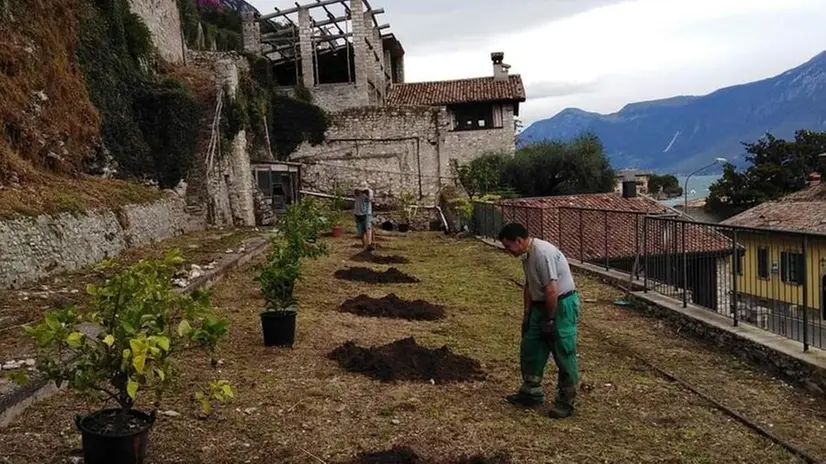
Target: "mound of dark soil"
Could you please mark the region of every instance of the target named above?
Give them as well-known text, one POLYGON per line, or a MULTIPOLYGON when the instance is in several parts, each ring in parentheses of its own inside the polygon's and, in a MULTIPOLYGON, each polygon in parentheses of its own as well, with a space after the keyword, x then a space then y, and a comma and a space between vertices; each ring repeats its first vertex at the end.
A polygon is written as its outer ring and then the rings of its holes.
POLYGON ((337 279, 370 283, 380 283, 384 284, 395 283, 416 283, 420 281, 416 278, 408 275, 392 267, 383 272, 378 272, 372 269, 363 267, 354 267, 356 268, 341 269, 336 271, 334 275, 337 279))
MULTIPOLYGON (((373 247, 374 246, 376 250, 382 249, 386 250, 390 249, 394 249, 394 247, 388 245, 373 243, 373 247)), ((360 243, 359 243, 352 245, 351 248, 356 249, 362 249, 363 251, 364 246, 360 243)))
POLYGON ((444 308, 422 300, 411 301, 400 298, 392 293, 379 299, 372 298, 362 294, 346 301, 341 306, 339 310, 362 316, 432 321, 442 319, 445 314, 444 308))
POLYGON ((407 258, 400 256, 379 256, 374 253, 364 251, 351 257, 353 261, 376 263, 377 264, 405 264, 410 262, 407 258))
POLYGON ((389 450, 374 452, 366 452, 359 454, 355 460, 351 461, 346 464, 425 464, 415 451, 407 447, 401 447, 397 446, 389 450))
POLYGON ((364 452, 360 454, 353 460, 347 462, 346 464, 509 464, 512 462, 509 456, 502 454, 498 454, 492 457, 481 456, 477 455, 471 456, 464 456, 457 459, 445 459, 437 461, 428 461, 422 458, 413 450, 408 447, 396 446, 389 450, 374 452, 364 452))
POLYGON ((414 339, 410 337, 379 347, 363 348, 350 341, 332 351, 327 357, 337 361, 346 370, 363 374, 376 379, 384 381, 410 380, 415 381, 433 381, 437 384, 478 380, 484 380, 484 375, 478 362, 470 358, 452 353, 447 346, 434 350, 418 345, 414 339))

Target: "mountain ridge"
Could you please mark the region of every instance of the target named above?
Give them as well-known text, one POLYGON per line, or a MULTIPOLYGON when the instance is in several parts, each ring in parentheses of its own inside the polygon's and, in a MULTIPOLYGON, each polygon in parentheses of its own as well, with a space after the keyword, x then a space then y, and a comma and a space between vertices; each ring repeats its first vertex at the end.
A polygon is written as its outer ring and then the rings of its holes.
POLYGON ((791 137, 797 129, 826 130, 826 50, 799 66, 768 78, 721 88, 704 95, 682 95, 662 99, 629 103, 615 113, 601 114, 568 107, 551 118, 535 122, 520 134, 520 145, 543 140, 568 140, 585 131, 592 131, 601 138, 614 168, 632 167, 667 172, 684 173, 706 164, 717 157, 725 157, 737 165, 744 164, 742 142, 754 141, 768 132, 780 137, 791 137))

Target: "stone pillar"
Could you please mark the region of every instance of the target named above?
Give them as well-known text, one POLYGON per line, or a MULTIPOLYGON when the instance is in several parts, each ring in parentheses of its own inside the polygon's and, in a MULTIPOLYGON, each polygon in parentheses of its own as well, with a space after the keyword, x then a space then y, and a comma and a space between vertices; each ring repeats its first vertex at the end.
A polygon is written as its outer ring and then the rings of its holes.
POLYGON ((351 0, 350 2, 352 33, 354 59, 355 77, 356 84, 361 90, 369 88, 368 81, 370 71, 368 57, 369 50, 365 41, 368 37, 368 26, 365 22, 364 7, 363 0, 351 0))
POLYGON ((260 27, 254 12, 245 11, 241 13, 242 21, 242 35, 244 51, 250 53, 257 55, 261 55, 262 49, 260 27))
MULTIPOLYGON (((365 35, 369 43, 367 55, 368 71, 368 78, 377 90, 379 86, 378 81, 378 70, 376 65, 376 61, 374 53, 376 49, 373 16, 372 12, 365 12, 364 15, 365 35)), ((373 94, 375 90, 370 89, 373 94)))
POLYGON ((375 69, 375 84, 380 96, 381 103, 383 103, 386 92, 386 87, 387 83, 385 75, 384 60, 384 54, 380 30, 376 27, 372 28, 373 34, 373 40, 371 41, 375 53, 374 57, 375 69))
POLYGON ((301 62, 304 87, 312 89, 315 85, 314 53, 315 45, 312 38, 312 32, 313 28, 312 19, 308 8, 301 8, 298 13, 301 62))
POLYGON ((404 56, 399 56, 393 60, 394 64, 393 65, 397 83, 405 83, 404 60, 404 56))
MULTIPOLYGON (((392 55, 390 50, 384 50, 384 70, 386 74, 390 76, 387 83, 392 85, 393 78, 392 55)), ((385 76, 386 80, 388 78, 385 76)))

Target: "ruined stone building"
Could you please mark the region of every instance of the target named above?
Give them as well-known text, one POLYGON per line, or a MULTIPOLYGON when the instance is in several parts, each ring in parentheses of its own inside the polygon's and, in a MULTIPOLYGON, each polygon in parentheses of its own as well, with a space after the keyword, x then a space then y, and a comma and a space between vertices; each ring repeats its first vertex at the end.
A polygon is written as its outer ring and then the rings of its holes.
POLYGON ((317 0, 312 3, 264 15, 244 14, 244 44, 246 51, 264 55, 272 61, 277 90, 292 95, 297 85, 309 89, 315 103, 327 111, 331 120, 325 143, 319 146, 303 145, 290 159, 303 163, 302 188, 329 193, 338 185, 348 190, 365 179, 376 189, 379 198, 392 198, 403 192, 411 192, 430 205, 442 187, 455 184, 450 161, 466 162, 486 152, 513 152, 515 148, 515 120, 526 97, 521 77, 510 74, 503 53, 491 53, 492 73, 487 76, 456 80, 412 83, 405 82, 404 48, 386 24, 379 24, 378 17, 385 10, 372 8, 367 0, 317 0))

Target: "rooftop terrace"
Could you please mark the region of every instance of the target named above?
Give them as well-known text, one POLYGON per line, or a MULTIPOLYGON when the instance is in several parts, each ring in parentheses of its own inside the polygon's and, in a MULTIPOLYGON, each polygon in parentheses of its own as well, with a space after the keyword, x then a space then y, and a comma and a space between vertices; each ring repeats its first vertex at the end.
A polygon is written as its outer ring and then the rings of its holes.
MULTIPOLYGON (((235 403, 202 421, 188 393, 173 393, 164 400, 160 409, 180 412, 178 417, 160 416, 150 441, 152 462, 264 463, 353 462, 358 453, 408 446, 426 462, 456 462, 460 455, 508 456, 515 463, 566 462, 719 462, 778 463, 803 462, 782 447, 732 419, 694 393, 659 374, 633 354, 638 353, 816 457, 826 458, 826 443, 819 438, 826 424, 826 406, 822 400, 791 386, 732 355, 671 330, 661 322, 612 304, 623 293, 581 275, 577 279, 585 299, 579 336, 579 358, 584 379, 576 417, 554 423, 538 412, 515 409, 500 400, 519 386, 518 346, 521 291, 512 279, 521 280, 519 261, 475 240, 456 241, 437 234, 380 235, 378 254, 405 256, 411 263, 392 265, 422 281, 416 284, 371 285, 335 279, 336 269, 365 265, 381 270, 388 267, 353 262, 355 237, 332 240, 333 250, 329 258, 307 263, 305 277, 297 291, 302 306, 294 350, 267 349, 262 346, 258 316, 263 304, 250 269, 237 271, 216 287, 215 304, 230 321, 231 332, 220 353, 222 375, 237 387, 235 403), (422 345, 435 348, 446 345, 455 353, 478 360, 486 379, 444 384, 412 381, 384 382, 345 371, 327 354, 350 339, 363 346, 382 345, 412 336, 422 345), (365 317, 337 311, 342 302, 361 293, 377 298, 393 292, 401 298, 425 300, 445 306, 446 318, 431 322, 365 317)), ((64 392, 31 407, 8 427, 0 429, 0 463, 62 462, 80 445, 71 414, 88 410, 85 404, 70 394, 64 392)), ((181 363, 183 386, 206 380, 213 374, 194 359, 192 364, 181 363)), ((553 387, 554 367, 547 368, 547 390, 553 387)))

